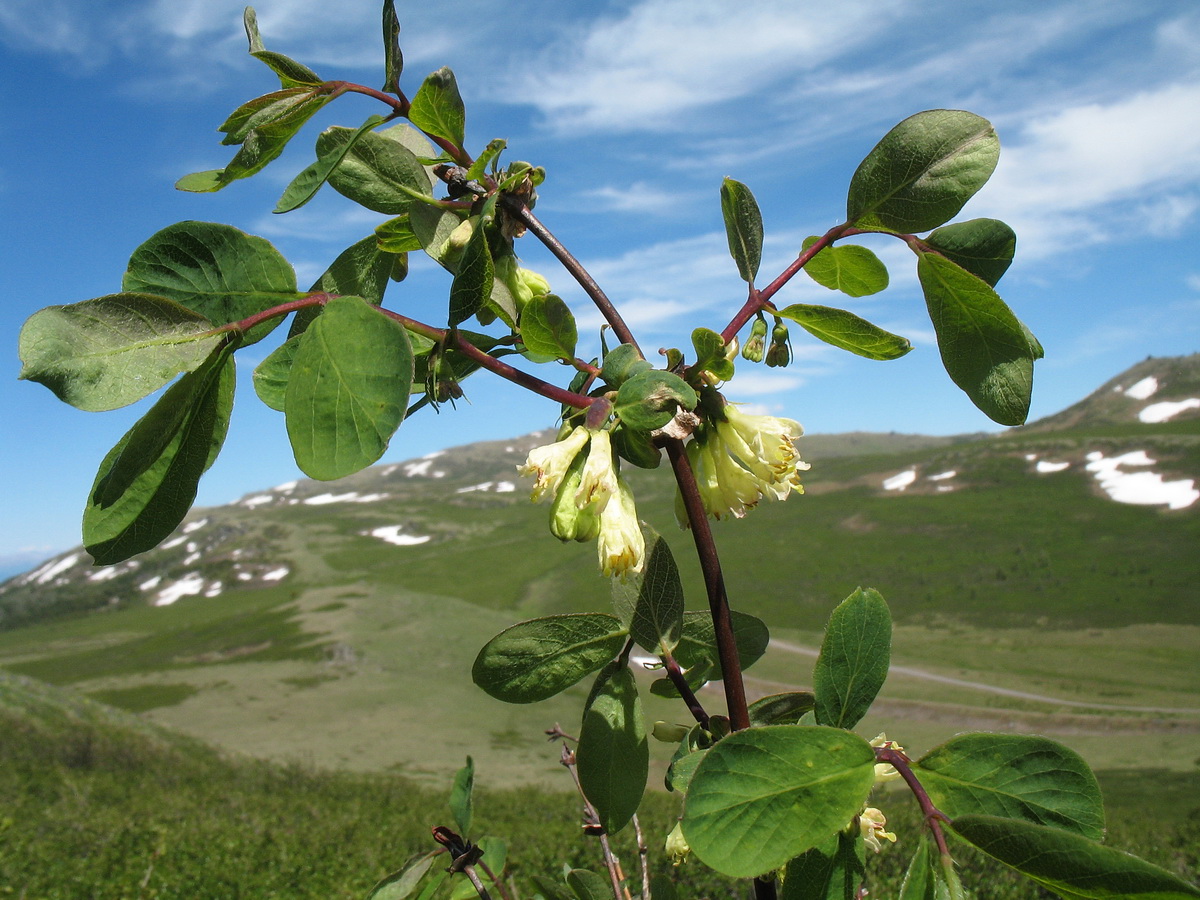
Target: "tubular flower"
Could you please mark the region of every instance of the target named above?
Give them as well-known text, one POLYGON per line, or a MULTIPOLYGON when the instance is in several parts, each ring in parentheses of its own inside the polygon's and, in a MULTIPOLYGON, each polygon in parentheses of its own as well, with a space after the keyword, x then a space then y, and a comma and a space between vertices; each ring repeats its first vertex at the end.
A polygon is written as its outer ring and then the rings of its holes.
MULTIPOLYGON (((874 767, 875 785, 900 778, 900 773, 889 763, 877 763, 874 767)), ((903 752, 903 748, 897 742, 887 740, 886 733, 882 733, 870 742, 870 746, 877 749, 882 748, 892 749, 903 752)))
POLYGON ((632 492, 618 475, 616 481, 617 488, 600 514, 600 526, 598 540, 599 563, 604 576, 623 576, 630 572, 641 573, 645 560, 645 542, 638 520, 632 492))
MULTIPOLYGON (((710 423, 686 448, 696 476, 697 483, 706 512, 717 520, 728 514, 740 518, 763 498, 784 500, 792 491, 803 492, 799 473, 810 467, 799 458, 794 442, 802 432, 801 425, 790 419, 741 413, 733 404, 726 404, 723 410, 724 419, 710 423)), ((687 527, 686 516, 682 514, 681 502, 677 500, 676 509, 677 519, 682 527, 687 527)))
POLYGON ((538 501, 549 494, 555 494, 576 456, 587 445, 590 433, 585 426, 577 426, 567 437, 554 443, 531 450, 524 465, 518 467, 519 475, 532 476, 536 479, 531 495, 531 500, 538 501))
POLYGON ((867 807, 859 816, 859 826, 865 842, 875 853, 880 853, 882 846, 879 839, 882 838, 894 843, 896 839, 895 834, 885 831, 886 819, 883 813, 875 808, 867 807))
POLYGON ((586 461, 583 468, 579 486, 574 498, 575 505, 580 508, 591 507, 594 513, 601 513, 617 490, 617 475, 613 463, 610 434, 607 430, 592 432, 586 461))

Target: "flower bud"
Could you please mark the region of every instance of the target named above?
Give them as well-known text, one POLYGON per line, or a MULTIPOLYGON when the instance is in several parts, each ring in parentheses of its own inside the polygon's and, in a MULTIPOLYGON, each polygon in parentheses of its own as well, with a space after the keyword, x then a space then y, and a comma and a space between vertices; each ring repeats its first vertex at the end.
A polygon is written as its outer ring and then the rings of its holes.
POLYGON ((788 329, 779 321, 772 330, 771 344, 766 353, 765 360, 768 367, 785 367, 791 362, 791 354, 788 329))
POLYGON ((652 735, 658 740, 665 743, 677 743, 687 736, 690 729, 685 725, 670 723, 661 720, 655 722, 652 731, 652 735))
POLYGON ((469 218, 462 222, 452 231, 442 248, 440 262, 452 269, 456 267, 463 254, 465 249, 473 234, 477 220, 469 218))
POLYGON ((752 362, 762 362, 766 345, 767 325, 765 319, 759 317, 752 323, 750 335, 742 349, 741 354, 744 358, 752 362))
POLYGON ((550 530, 553 535, 563 542, 572 541, 584 542, 594 539, 599 533, 599 516, 594 506, 589 504, 581 507, 576 503, 576 496, 579 491, 585 467, 585 454, 581 452, 576 456, 561 483, 553 501, 550 512, 550 530))

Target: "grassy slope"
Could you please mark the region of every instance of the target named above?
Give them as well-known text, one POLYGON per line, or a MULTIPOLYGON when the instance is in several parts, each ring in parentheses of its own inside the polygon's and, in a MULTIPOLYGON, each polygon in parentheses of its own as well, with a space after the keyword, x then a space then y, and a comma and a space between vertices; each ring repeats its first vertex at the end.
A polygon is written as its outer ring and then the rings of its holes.
MULTIPOLYGON (((322 772, 302 766, 280 766, 226 754, 69 693, 0 673, 0 795, 6 799, 0 822, 0 894, 56 900, 138 898, 348 898, 361 898, 374 881, 414 853, 429 849, 428 827, 448 821, 444 784, 434 789, 397 776, 322 772)), ((508 791, 482 790, 476 804, 477 834, 494 834, 508 841, 510 864, 522 895, 528 896, 531 875, 556 876, 562 863, 597 868, 598 849, 579 837, 577 800, 567 794, 526 788, 508 791)), ((1110 802, 1111 842, 1194 878, 1198 849, 1191 834, 1200 812, 1179 805, 1179 797, 1195 798, 1200 776, 1142 772, 1101 778, 1110 802)), ((641 813, 655 871, 670 871, 683 896, 723 896, 729 887, 693 861, 674 871, 663 861, 660 844, 677 810, 677 800, 662 793, 648 796, 641 813)), ((880 799, 901 842, 871 862, 873 894, 896 897, 904 859, 918 829, 918 817, 901 799, 890 794, 880 799)), ((963 855, 969 873, 995 897, 1021 900, 1038 896, 998 866, 963 855)), ((615 838, 618 853, 632 866, 631 836, 623 832, 615 838)))

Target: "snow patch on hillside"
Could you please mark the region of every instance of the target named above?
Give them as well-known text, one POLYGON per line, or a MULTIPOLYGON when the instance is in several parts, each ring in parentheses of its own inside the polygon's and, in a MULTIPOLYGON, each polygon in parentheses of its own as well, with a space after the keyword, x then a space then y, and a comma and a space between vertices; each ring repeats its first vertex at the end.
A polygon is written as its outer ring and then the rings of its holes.
POLYGON ((1165 401, 1149 405, 1139 412, 1139 420, 1145 423, 1164 423, 1180 413, 1190 409, 1200 408, 1200 398, 1190 398, 1180 401, 1165 401))
POLYGON ((379 527, 363 534, 367 536, 372 536, 398 546, 409 546, 422 544, 431 540, 431 536, 420 536, 403 534, 404 526, 399 525, 379 527))
POLYGON ((487 492, 502 493, 513 492, 517 489, 515 483, 508 481, 500 481, 496 482, 488 481, 482 483, 457 489, 456 493, 460 494, 474 492, 487 492))
POLYGON ((349 492, 342 494, 325 493, 306 498, 302 502, 307 505, 322 505, 347 502, 364 503, 375 502, 385 499, 390 495, 383 493, 378 493, 361 495, 356 492, 349 492))
POLYGON ((917 474, 915 469, 910 469, 889 478, 885 479, 882 486, 884 490, 893 491, 903 491, 916 481, 917 474))
POLYGON ((1141 450, 1106 458, 1099 450, 1088 453, 1086 469, 1094 474, 1102 489, 1116 502, 1139 505, 1165 505, 1170 509, 1182 509, 1190 506, 1200 499, 1200 491, 1196 490, 1193 478, 1167 482, 1160 473, 1146 471, 1126 472, 1122 467, 1142 467, 1154 465, 1156 461, 1141 450))
POLYGON ((1038 460, 1036 464, 1036 471, 1040 474, 1045 474, 1059 472, 1069 468, 1070 463, 1066 462, 1043 460, 1038 460))
POLYGON ((1137 400, 1146 400, 1159 390, 1159 384, 1157 378, 1153 376, 1149 376, 1139 381, 1124 391, 1126 396, 1137 400))
POLYGON ((59 559, 49 561, 22 578, 20 584, 36 583, 42 585, 50 583, 76 565, 82 559, 82 554, 72 553, 59 559))

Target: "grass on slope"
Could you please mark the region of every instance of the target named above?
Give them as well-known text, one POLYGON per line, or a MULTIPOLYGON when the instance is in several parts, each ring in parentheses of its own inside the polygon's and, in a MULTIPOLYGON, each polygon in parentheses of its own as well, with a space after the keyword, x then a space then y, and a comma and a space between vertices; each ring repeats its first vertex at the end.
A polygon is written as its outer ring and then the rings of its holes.
MULTIPOLYGON (((160 900, 262 898, 344 900, 363 897, 375 880, 430 845, 429 826, 449 821, 444 789, 430 789, 397 776, 333 773, 224 756, 199 743, 148 726, 137 719, 24 679, 0 674, 0 795, 6 799, 0 818, 0 895, 51 900, 154 898, 160 900)), ((534 789, 487 791, 487 769, 480 770, 476 833, 497 835, 508 842, 511 871, 521 896, 532 895, 531 876, 557 877, 562 863, 598 869, 599 850, 580 837, 576 796, 534 789)), ((1101 779, 1110 798, 1110 842, 1193 879, 1196 874, 1199 776, 1148 772, 1101 779)), ((692 860, 676 870, 665 864, 660 846, 677 810, 677 799, 660 793, 648 795, 641 812, 653 868, 676 879, 681 897, 728 896, 733 887, 692 860)), ((912 847, 920 824, 915 809, 894 792, 879 799, 901 841, 870 861, 873 896, 897 896, 906 850, 912 847)), ((966 881, 985 887, 979 896, 1007 900, 1033 900, 1039 893, 997 865, 962 852, 966 881)), ((636 857, 628 829, 615 837, 617 851, 632 870, 636 857)))

